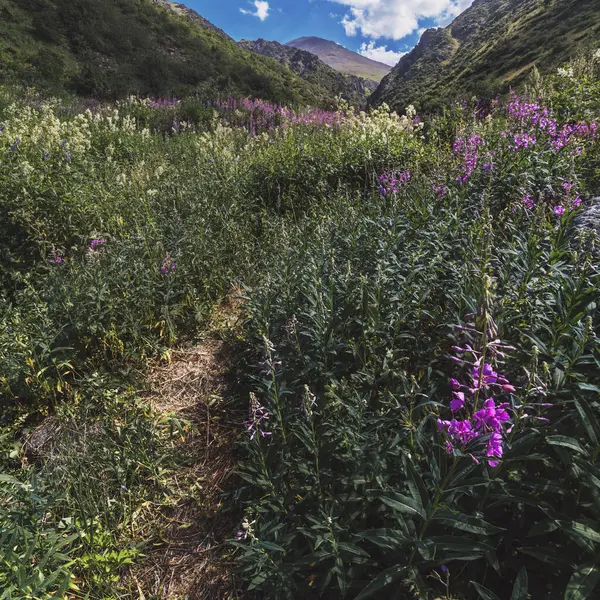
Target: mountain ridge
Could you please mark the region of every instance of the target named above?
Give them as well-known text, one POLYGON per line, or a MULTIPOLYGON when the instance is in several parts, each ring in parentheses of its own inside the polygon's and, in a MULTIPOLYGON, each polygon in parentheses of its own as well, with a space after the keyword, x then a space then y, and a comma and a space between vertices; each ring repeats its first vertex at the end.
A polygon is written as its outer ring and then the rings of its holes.
POLYGON ((392 67, 383 63, 376 61, 352 51, 332 41, 317 37, 311 36, 305 36, 289 41, 284 45, 293 47, 310 52, 316 55, 324 62, 336 70, 345 74, 358 76, 364 79, 378 82, 391 71, 392 67))
POLYGON ((36 87, 47 93, 73 92, 78 95, 100 99, 115 99, 132 95, 177 96, 200 94, 208 98, 227 95, 260 97, 277 103, 330 105, 332 101, 322 89, 306 81, 275 61, 239 48, 227 34, 184 5, 164 0, 19 0, 0 0, 0 82, 9 85, 36 87))
POLYGON ((343 74, 329 66, 316 55, 305 50, 281 44, 275 41, 268 41, 261 38, 255 40, 239 40, 238 45, 243 49, 273 58, 310 83, 323 87, 333 97, 341 96, 351 104, 362 108, 366 103, 367 96, 376 86, 375 82, 368 81, 356 76, 343 74))
POLYGON ((187 5, 170 0, 151 0, 156 4, 173 11, 176 15, 184 16, 197 23, 201 26, 228 40, 234 41, 232 37, 202 16, 196 11, 188 7, 187 5))
POLYGON ((426 30, 413 50, 402 57, 369 98, 369 103, 374 106, 386 103, 396 110, 402 110, 410 103, 423 110, 438 110, 446 101, 463 94, 489 96, 505 92, 511 87, 520 84, 534 64, 543 71, 548 71, 567 61, 594 36, 600 35, 600 12, 597 7, 597 0, 475 0, 472 5, 445 27, 426 30))

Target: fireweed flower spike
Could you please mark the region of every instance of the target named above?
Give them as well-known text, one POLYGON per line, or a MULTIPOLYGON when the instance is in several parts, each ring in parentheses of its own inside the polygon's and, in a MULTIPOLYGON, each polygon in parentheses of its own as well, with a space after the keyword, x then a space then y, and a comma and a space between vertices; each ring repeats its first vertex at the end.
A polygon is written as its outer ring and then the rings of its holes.
POLYGON ((160 267, 160 272, 164 275, 168 275, 176 270, 176 263, 172 261, 172 259, 167 255, 163 260, 160 267))
POLYGON ((103 239, 92 239, 89 246, 92 251, 95 250, 105 244, 105 240, 103 239))
POLYGON ((250 401, 249 419, 247 423, 247 429, 250 434, 250 440, 255 439, 257 432, 261 438, 262 437, 272 435, 272 432, 265 431, 265 426, 270 417, 268 412, 259 402, 255 394, 251 392, 250 397, 250 401))
POLYGON ((533 198, 529 195, 525 195, 522 200, 523 205, 528 209, 531 210, 534 208, 534 202, 533 198))

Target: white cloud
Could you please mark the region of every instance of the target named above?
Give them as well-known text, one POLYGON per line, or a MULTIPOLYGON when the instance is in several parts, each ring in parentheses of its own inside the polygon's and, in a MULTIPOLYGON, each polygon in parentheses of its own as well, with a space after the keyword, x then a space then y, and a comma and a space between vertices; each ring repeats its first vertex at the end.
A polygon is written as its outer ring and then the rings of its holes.
POLYGON ((403 55, 407 52, 396 52, 392 50, 388 50, 386 45, 378 46, 376 44, 372 39, 369 43, 363 43, 359 50, 359 54, 371 59, 391 66, 395 66, 403 55))
POLYGON ((376 39, 384 37, 398 40, 418 30, 422 19, 432 19, 439 24, 446 23, 471 5, 473 0, 329 0, 347 7, 348 11, 341 20, 347 36, 354 36, 360 33, 364 36, 376 39))
POLYGON ((265 21, 269 14, 270 9, 269 2, 261 0, 254 0, 255 11, 239 8, 241 13, 253 16, 258 17, 261 21, 265 21))

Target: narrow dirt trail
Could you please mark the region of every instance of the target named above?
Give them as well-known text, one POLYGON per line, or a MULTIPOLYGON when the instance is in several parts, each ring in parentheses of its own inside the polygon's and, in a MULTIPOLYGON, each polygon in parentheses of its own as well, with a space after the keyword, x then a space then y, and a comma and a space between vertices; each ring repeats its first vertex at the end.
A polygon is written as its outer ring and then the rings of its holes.
POLYGON ((233 569, 228 542, 235 531, 240 515, 224 512, 222 495, 235 486, 234 470, 236 463, 233 447, 244 416, 234 405, 231 376, 236 363, 235 333, 238 329, 242 316, 239 302, 231 298, 217 308, 205 339, 195 346, 172 351, 170 363, 158 365, 150 372, 151 389, 148 398, 158 419, 175 426, 174 445, 178 467, 167 478, 163 503, 148 505, 139 517, 152 525, 154 544, 145 551, 146 559, 131 570, 130 581, 138 591, 140 600, 224 600, 240 598, 232 573, 233 569))

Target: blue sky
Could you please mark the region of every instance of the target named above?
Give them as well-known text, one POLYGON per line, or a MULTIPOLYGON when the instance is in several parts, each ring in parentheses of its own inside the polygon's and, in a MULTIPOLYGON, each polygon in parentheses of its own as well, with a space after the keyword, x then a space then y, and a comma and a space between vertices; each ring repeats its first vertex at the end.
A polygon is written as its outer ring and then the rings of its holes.
POLYGON ((471 4, 472 0, 177 0, 192 8, 237 40, 262 38, 283 43, 302 36, 316 36, 331 40, 376 60, 394 65, 402 54, 413 48, 425 28, 445 25, 471 4))

